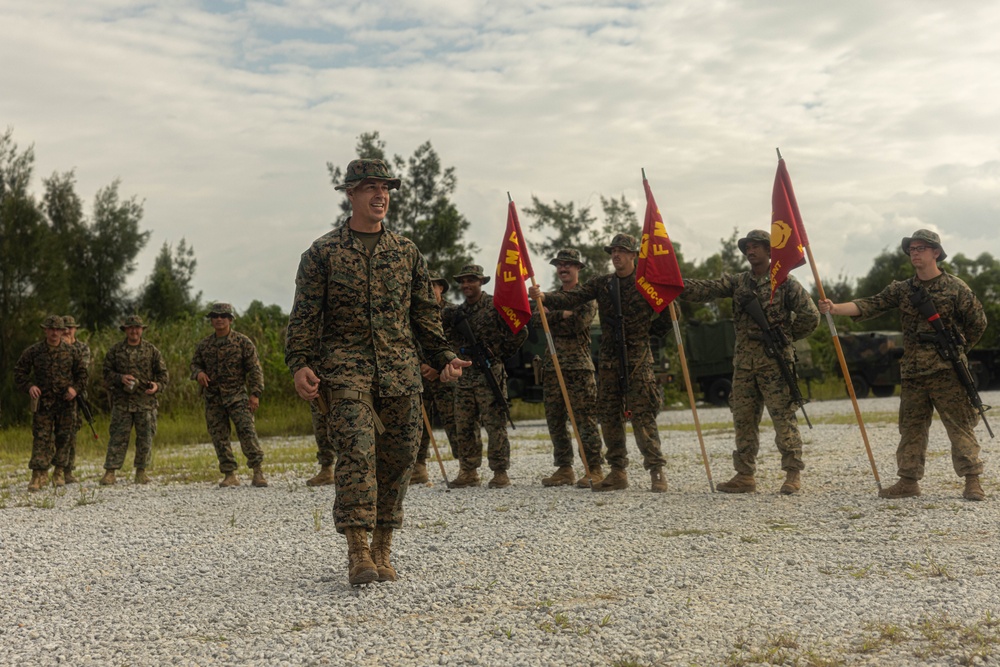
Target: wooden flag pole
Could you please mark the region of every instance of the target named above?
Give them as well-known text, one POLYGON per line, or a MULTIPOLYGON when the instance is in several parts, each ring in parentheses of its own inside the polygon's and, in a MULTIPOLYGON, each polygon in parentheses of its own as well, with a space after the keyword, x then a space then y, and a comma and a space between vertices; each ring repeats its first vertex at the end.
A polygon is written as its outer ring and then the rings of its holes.
POLYGON ((424 424, 441 470, 442 477, 443 477, 446 489, 451 489, 451 484, 447 477, 442 458, 439 452, 433 432, 431 423, 427 412, 422 400, 421 401, 421 408, 424 424))
POLYGON ((705 469, 711 492, 716 493, 698 414, 696 407, 695 399, 683 345, 678 318, 674 303, 670 302, 669 309, 674 333, 678 348, 679 358, 695 426, 699 441, 705 469))

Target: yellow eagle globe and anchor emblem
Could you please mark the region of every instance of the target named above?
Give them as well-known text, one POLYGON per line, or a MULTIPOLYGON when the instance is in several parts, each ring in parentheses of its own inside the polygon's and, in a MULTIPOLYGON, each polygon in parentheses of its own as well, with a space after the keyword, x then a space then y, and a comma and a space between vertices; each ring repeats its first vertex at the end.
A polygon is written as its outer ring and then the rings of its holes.
POLYGON ((774 220, 771 226, 771 247, 774 249, 783 249, 793 234, 790 226, 782 220, 774 220))

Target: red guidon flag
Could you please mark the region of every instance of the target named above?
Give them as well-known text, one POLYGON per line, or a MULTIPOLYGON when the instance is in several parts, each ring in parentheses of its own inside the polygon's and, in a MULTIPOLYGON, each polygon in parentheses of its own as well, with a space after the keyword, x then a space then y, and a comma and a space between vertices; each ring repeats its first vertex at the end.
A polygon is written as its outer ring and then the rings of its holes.
POLYGON ((514 202, 510 201, 508 208, 508 217, 505 235, 501 247, 496 272, 496 285, 493 297, 493 303, 501 317, 516 335, 527 323, 531 315, 525 280, 533 275, 514 202))
POLYGON ((771 251, 770 266, 770 279, 772 299, 774 292, 787 278, 790 271, 806 263, 804 248, 806 240, 790 179, 783 159, 779 159, 772 195, 771 251))
POLYGON ((671 303, 684 289, 684 285, 675 251, 666 231, 662 217, 652 194, 648 181, 644 177, 643 182, 646 199, 646 207, 643 230, 637 268, 637 288, 658 314, 671 303))

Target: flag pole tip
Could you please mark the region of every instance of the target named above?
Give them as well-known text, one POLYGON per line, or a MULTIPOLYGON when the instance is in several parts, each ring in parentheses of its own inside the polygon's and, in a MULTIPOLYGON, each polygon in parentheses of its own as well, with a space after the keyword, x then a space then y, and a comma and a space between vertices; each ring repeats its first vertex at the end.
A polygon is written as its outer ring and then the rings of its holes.
POLYGON ((512 198, 509 191, 507 191, 507 194, 509 202, 512 202, 512 198))
POLYGON ((644 168, 641 168, 642 178, 644 180, 646 180, 646 176, 644 168))
POLYGON ((781 160, 782 158, 780 151, 780 148, 776 147, 776 151, 778 159, 781 160))

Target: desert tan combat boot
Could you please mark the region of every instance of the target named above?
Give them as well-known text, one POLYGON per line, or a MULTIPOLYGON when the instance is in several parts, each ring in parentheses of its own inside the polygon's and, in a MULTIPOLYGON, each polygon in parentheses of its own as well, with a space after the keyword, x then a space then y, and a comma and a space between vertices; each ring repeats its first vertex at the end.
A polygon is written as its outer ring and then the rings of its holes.
POLYGON ((494 474, 487 487, 493 489, 504 488, 511 486, 510 480, 505 470, 499 470, 494 472, 494 474))
POLYGON ((894 485, 887 488, 881 489, 878 494, 880 498, 894 499, 901 498, 916 497, 921 495, 918 482, 916 479, 901 477, 894 485))
POLYGON ((572 466, 562 466, 557 469, 553 475, 542 479, 542 485, 548 487, 571 485, 575 483, 575 474, 572 466))
POLYGON ((267 487, 268 483, 263 473, 260 465, 253 468, 253 475, 251 484, 255 487, 267 487))
POLYGON ((77 478, 72 474, 72 470, 68 469, 64 469, 64 478, 65 484, 73 484, 78 482, 78 478, 77 478))
POLYGON ((139 468, 135 470, 135 484, 148 484, 152 481, 146 473, 145 469, 139 468))
POLYGON ((973 475, 971 474, 966 476, 965 487, 963 493, 964 498, 971 501, 981 501, 985 500, 985 494, 979 480, 979 475, 973 475))
POLYGON ((626 489, 628 486, 627 472, 623 469, 612 467, 610 473, 598 483, 592 485, 592 491, 597 492, 601 492, 626 489))
POLYGON ((371 546, 371 555, 376 567, 378 576, 377 580, 380 582, 397 580, 397 574, 390 561, 391 544, 393 529, 377 526, 373 532, 371 546))
POLYGON ((224 479, 219 483, 219 487, 223 488, 240 486, 240 482, 234 471, 230 471, 225 473, 224 479))
POLYGON ((378 579, 379 574, 373 561, 368 543, 367 529, 363 527, 350 527, 345 529, 345 533, 348 543, 349 573, 349 583, 356 586, 373 582, 378 579))
POLYGON ((32 477, 27 490, 30 492, 38 492, 47 481, 47 471, 32 470, 32 477))
POLYGON ((780 489, 780 493, 786 495, 790 495, 798 492, 801 488, 800 470, 790 470, 786 472, 786 478, 780 489))
POLYGON ((306 481, 307 486, 321 486, 333 484, 335 481, 332 465, 323 465, 318 474, 306 481))
POLYGON ((110 469, 105 471, 105 473, 99 482, 100 485, 105 486, 110 486, 116 484, 116 479, 115 470, 110 469))
POLYGON ((463 469, 457 478, 451 482, 451 488, 462 488, 476 486, 480 486, 480 478, 476 469, 466 470, 463 469))
POLYGON ((57 487, 61 487, 65 486, 64 472, 62 468, 56 467, 53 473, 52 480, 53 486, 57 487))
POLYGON ((650 469, 651 485, 651 492, 662 493, 667 491, 667 481, 663 472, 662 467, 655 467, 650 469))
POLYGON ((429 480, 428 472, 425 463, 418 462, 415 463, 411 474, 410 483, 413 484, 423 484, 428 482, 429 480))
POLYGON ((737 474, 728 481, 717 485, 716 489, 721 492, 728 493, 753 493, 756 488, 754 475, 737 474))
POLYGON ((589 473, 580 478, 576 483, 577 488, 590 488, 594 484, 600 483, 604 478, 602 467, 599 465, 589 467, 589 473))

